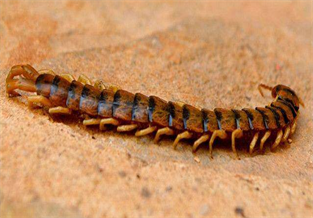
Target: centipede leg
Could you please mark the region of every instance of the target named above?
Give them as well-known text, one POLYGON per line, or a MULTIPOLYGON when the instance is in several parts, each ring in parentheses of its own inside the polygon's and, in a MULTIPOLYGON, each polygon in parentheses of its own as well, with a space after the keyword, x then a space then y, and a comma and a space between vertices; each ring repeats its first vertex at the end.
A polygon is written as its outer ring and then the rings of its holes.
POLYGON ((276 148, 280 143, 282 139, 283 135, 283 131, 281 130, 278 131, 278 132, 274 143, 271 147, 272 150, 276 148))
POLYGON ((13 79, 7 82, 6 85, 6 89, 7 93, 11 96, 18 96, 19 94, 15 91, 13 90, 17 89, 30 92, 36 92, 36 87, 34 83, 30 80, 28 79, 21 78, 17 79, 13 79))
POLYGON ((209 141, 209 136, 210 135, 206 134, 204 135, 203 135, 198 139, 194 142, 192 150, 193 150, 194 153, 200 145, 201 144, 207 141, 208 139, 209 141))
POLYGON ((182 101, 175 101, 175 103, 181 107, 183 107, 186 103, 182 101))
POLYGON ((294 133, 296 129, 297 124, 296 121, 292 124, 291 129, 291 135, 294 134, 294 133))
POLYGON ((100 124, 101 119, 97 119, 93 118, 94 119, 86 119, 83 121, 83 125, 87 126, 92 125, 96 125, 100 124))
POLYGON ((108 89, 114 92, 115 93, 116 91, 121 89, 121 87, 118 87, 120 86, 105 83, 101 80, 97 80, 94 85, 98 90, 102 91, 104 89, 108 89))
POLYGON ((211 138, 209 142, 209 149, 210 157, 213 158, 212 152, 213 150, 213 146, 214 140, 218 137, 222 139, 226 139, 227 137, 227 133, 223 130, 215 130, 213 133, 211 138))
POLYGON ((32 107, 34 103, 35 104, 41 104, 42 106, 51 107, 52 105, 49 99, 43 96, 37 95, 33 96, 28 96, 27 98, 29 106, 32 107))
POLYGON ((60 76, 67 80, 67 81, 71 82, 76 79, 70 74, 61 74, 60 76))
POLYGON ((166 127, 158 130, 154 139, 154 141, 156 144, 159 140, 161 135, 174 135, 174 131, 168 127, 166 127))
POLYGON ((124 132, 131 131, 137 129, 138 125, 136 124, 132 124, 128 125, 122 125, 117 127, 117 131, 120 132, 124 132))
POLYGON ((182 139, 188 139, 192 137, 192 133, 188 132, 189 131, 185 131, 182 133, 178 134, 173 144, 173 148, 176 149, 178 142, 182 139))
POLYGON ((9 96, 17 96, 20 94, 13 90, 17 89, 24 90, 22 91, 35 92, 36 90, 35 84, 34 81, 38 78, 39 74, 34 68, 29 65, 17 65, 12 67, 6 79, 6 92, 7 92, 9 96), (18 79, 14 79, 14 77, 19 76, 19 75, 23 76, 18 79))
POLYGON ((47 74, 56 75, 54 71, 50 69, 42 69, 38 71, 40 74, 47 74))
POLYGON ((12 67, 7 77, 6 82, 7 82, 13 79, 15 76, 22 75, 27 79, 32 80, 34 81, 38 76, 39 74, 33 67, 27 64, 28 65, 17 65, 12 67))
POLYGON ((241 138, 243 135, 243 133, 241 129, 236 129, 236 130, 232 132, 231 141, 232 139, 232 149, 235 154, 236 158, 239 159, 238 152, 237 154, 235 142, 236 138, 241 138))
POLYGON ((271 131, 266 131, 264 135, 261 140, 260 145, 260 150, 263 151, 264 144, 271 134, 271 131))
POLYGON ((110 84, 109 86, 108 84, 108 89, 113 91, 114 93, 122 88, 118 87, 120 86, 110 84))
POLYGON ((85 85, 86 84, 91 85, 91 81, 90 80, 87 76, 83 75, 80 75, 78 79, 78 82, 80 82, 85 85))
POLYGON ((254 135, 254 136, 250 144, 249 149, 249 153, 252 154, 253 152, 253 150, 255 146, 259 136, 259 132, 256 132, 254 135))
POLYGON ((290 126, 287 126, 289 127, 285 127, 287 128, 285 129, 282 141, 283 142, 287 141, 288 138, 290 134, 291 130, 290 126))
POLYGON ((150 134, 157 130, 157 127, 155 126, 149 126, 149 127, 145 129, 139 130, 135 133, 135 136, 139 137, 142 136, 150 134))
POLYGON ((104 81, 98 80, 97 80, 94 85, 94 87, 101 91, 105 89, 106 87, 104 83, 102 82, 104 81))
POLYGON ((113 118, 104 118, 106 119, 101 119, 100 124, 99 126, 100 130, 105 130, 105 128, 106 130, 105 125, 112 125, 116 126, 119 125, 119 121, 113 118))
POLYGON ((58 106, 59 107, 54 107, 49 109, 49 113, 52 114, 71 114, 71 110, 69 108, 58 106))

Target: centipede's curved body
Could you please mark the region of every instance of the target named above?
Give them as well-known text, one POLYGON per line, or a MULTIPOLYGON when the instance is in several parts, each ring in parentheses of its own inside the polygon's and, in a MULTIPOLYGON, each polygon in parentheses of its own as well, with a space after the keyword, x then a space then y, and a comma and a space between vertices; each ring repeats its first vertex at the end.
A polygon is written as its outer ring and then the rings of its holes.
POLYGON ((143 136, 157 131, 155 141, 158 141, 161 135, 177 135, 174 146, 183 138, 196 139, 192 149, 196 150, 201 143, 208 142, 211 152, 215 138, 226 139, 230 137, 233 151, 237 154, 235 144, 236 138, 241 138, 246 135, 254 136, 250 143, 250 153, 258 141, 262 150, 265 142, 271 135, 276 137, 273 143, 272 148, 287 140, 295 130, 296 122, 299 112, 299 105, 301 101, 293 90, 283 85, 278 85, 273 88, 263 85, 259 87, 270 89, 274 101, 267 106, 253 109, 246 108, 239 110, 217 108, 213 110, 200 109, 187 104, 168 102, 156 96, 148 96, 138 93, 134 94, 116 87, 106 87, 99 83, 92 86, 87 78, 81 77, 76 81, 71 75, 55 75, 49 71, 39 73, 29 65, 17 65, 12 68, 6 80, 6 89, 9 96, 17 95, 16 89, 36 93, 36 96, 29 96, 29 103, 38 104, 49 108, 49 113, 58 113, 69 114, 74 111, 84 114, 90 117, 83 121, 84 125, 99 125, 102 130, 109 124, 118 126, 116 130, 121 132, 137 130, 135 136, 143 136))

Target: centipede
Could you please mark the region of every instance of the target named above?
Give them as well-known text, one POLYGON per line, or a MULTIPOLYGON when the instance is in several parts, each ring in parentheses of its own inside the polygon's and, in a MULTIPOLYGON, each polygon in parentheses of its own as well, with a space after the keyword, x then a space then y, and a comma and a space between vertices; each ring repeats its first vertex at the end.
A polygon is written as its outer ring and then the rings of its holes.
POLYGON ((271 135, 272 139, 270 146, 271 151, 281 144, 287 142, 294 133, 296 129, 300 105, 304 106, 303 102, 291 88, 280 84, 273 87, 263 84, 259 84, 258 89, 263 97, 263 90, 269 90, 274 100, 265 107, 234 109, 217 108, 210 110, 179 102, 166 101, 156 96, 149 96, 139 93, 133 94, 114 85, 109 85, 98 79, 92 86, 90 79, 82 74, 76 81, 71 74, 63 74, 57 75, 51 70, 36 70, 30 65, 16 65, 11 68, 6 79, 6 91, 9 97, 19 96, 28 91, 27 100, 31 107, 35 105, 44 108, 52 115, 70 115, 75 112, 84 115, 83 126, 98 126, 100 130, 106 130, 109 125, 119 132, 135 132, 136 138, 154 133, 154 142, 158 143, 163 136, 175 136, 173 146, 175 150, 180 141, 184 139, 193 140, 192 151, 196 152, 201 144, 207 143, 210 157, 212 157, 213 146, 217 139, 230 141, 232 150, 236 159, 240 159, 236 147, 236 141, 249 135, 249 141, 244 140, 251 155, 257 146, 260 151, 264 151, 264 146, 271 135))

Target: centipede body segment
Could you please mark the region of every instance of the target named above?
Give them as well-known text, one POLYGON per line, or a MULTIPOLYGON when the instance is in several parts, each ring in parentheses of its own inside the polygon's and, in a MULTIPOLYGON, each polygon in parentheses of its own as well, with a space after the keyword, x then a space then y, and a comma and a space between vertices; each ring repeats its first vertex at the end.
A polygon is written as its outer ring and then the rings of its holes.
POLYGON ((142 136, 155 133, 155 142, 159 141, 164 135, 176 135, 173 145, 175 149, 181 139, 194 139, 193 152, 202 144, 208 144, 211 157, 215 139, 230 139, 232 149, 237 158, 236 141, 250 134, 249 150, 251 154, 258 143, 261 151, 270 136, 275 137, 271 148, 275 148, 280 144, 288 140, 295 131, 296 123, 299 113, 299 105, 303 103, 293 90, 284 85, 277 85, 273 88, 262 84, 258 87, 263 96, 262 88, 270 90, 275 101, 264 107, 237 109, 229 109, 217 108, 213 110, 199 109, 190 105, 177 102, 166 101, 156 96, 146 96, 140 93, 134 94, 115 86, 106 86, 99 80, 93 86, 87 77, 81 75, 77 81, 70 74, 56 75, 50 70, 37 71, 29 65, 18 65, 12 67, 6 79, 6 91, 10 97, 19 95, 18 90, 35 93, 35 95, 28 96, 29 105, 38 104, 49 109, 50 114, 70 114, 74 111, 89 116, 82 122, 85 126, 98 125, 101 130, 105 130, 107 125, 117 126, 117 131, 124 132, 136 130, 135 136, 142 136))

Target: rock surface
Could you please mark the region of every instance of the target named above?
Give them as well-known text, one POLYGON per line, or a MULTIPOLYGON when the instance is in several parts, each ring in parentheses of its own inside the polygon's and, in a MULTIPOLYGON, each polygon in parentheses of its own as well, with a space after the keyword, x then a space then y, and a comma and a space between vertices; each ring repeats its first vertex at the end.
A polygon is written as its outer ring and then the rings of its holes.
POLYGON ((312 2, 274 2, 254 3, 249 1, 227 3, 201 2, 128 2, 62 1, 55 2, 31 1, 3 1, 0 8, 0 156, 0 217, 156 217, 204 217, 208 216, 261 217, 313 217, 313 122, 312 118, 313 102, 312 2), (291 86, 303 98, 307 108, 302 108, 297 130, 290 145, 281 146, 276 152, 270 152, 268 148, 264 155, 249 156, 244 149, 239 150, 240 161, 234 159, 230 148, 223 146, 214 150, 214 161, 208 158, 208 149, 204 146, 194 156, 191 151, 191 142, 181 142, 177 151, 172 149, 172 139, 163 139, 159 146, 153 143, 152 137, 137 138, 130 134, 119 134, 113 131, 101 132, 95 129, 85 128, 74 120, 62 119, 53 121, 43 110, 30 110, 22 98, 8 99, 5 92, 5 78, 11 65, 29 63, 39 69, 50 68, 59 73, 68 72, 77 77, 82 73, 93 79, 99 78, 120 86, 129 91, 159 96, 167 100, 180 101, 207 108, 222 107, 231 108, 252 107, 266 105, 272 100, 268 94, 263 99, 258 93, 257 86, 260 82, 271 85, 281 83, 291 86))

